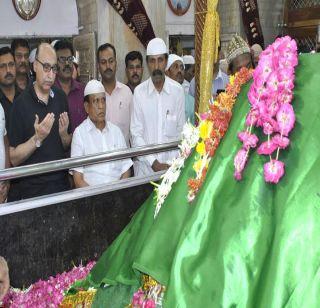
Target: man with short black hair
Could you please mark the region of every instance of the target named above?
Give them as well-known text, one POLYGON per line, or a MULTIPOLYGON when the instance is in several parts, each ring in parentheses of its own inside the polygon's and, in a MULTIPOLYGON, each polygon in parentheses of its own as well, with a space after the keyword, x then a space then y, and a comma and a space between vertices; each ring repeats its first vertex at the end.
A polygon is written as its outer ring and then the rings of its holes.
POLYGON ((70 114, 71 130, 72 134, 75 129, 78 126, 86 119, 86 115, 83 104, 84 92, 84 85, 76 80, 72 78, 74 68, 73 64, 74 56, 74 52, 72 44, 66 40, 58 40, 54 45, 54 49, 56 50, 57 58, 58 70, 55 82, 55 86, 63 90, 67 96, 68 100, 69 114, 70 114))
POLYGON ((16 65, 14 61, 14 57, 12 52, 9 47, 2 47, 0 50, 0 101, 4 111, 6 120, 6 129, 8 132, 11 111, 14 100, 20 93, 16 86, 16 65))
POLYGON ((102 78, 102 83, 106 91, 106 104, 107 106, 106 119, 120 128, 125 138, 128 147, 130 143, 130 123, 132 103, 132 93, 130 88, 116 79, 117 62, 116 55, 116 51, 114 46, 108 43, 107 43, 100 46, 97 51, 97 57, 98 69, 102 78))
MULTIPOLYGON (((180 84, 184 89, 184 82, 185 66, 182 58, 175 54, 170 54, 168 58, 168 63, 166 69, 166 75, 172 79, 180 84)), ((191 94, 185 93, 185 116, 186 120, 188 120, 193 124, 195 123, 194 104, 195 103, 194 99, 195 98, 190 95, 191 94)), ((186 91, 186 89, 183 90, 186 91)))
POLYGON ((23 39, 16 39, 12 41, 11 45, 11 49, 14 56, 14 58, 16 65, 16 83, 20 91, 26 89, 30 79, 30 67, 29 60, 30 48, 27 40, 23 39))
POLYGON ((131 90, 133 94, 135 87, 139 85, 141 82, 143 74, 143 61, 142 54, 138 51, 131 51, 126 55, 125 60, 126 70, 126 74, 128 81, 127 85, 131 90))
MULTIPOLYGON (((134 147, 177 141, 181 138, 181 134, 185 120, 185 102, 184 91, 180 84, 164 75, 168 60, 168 53, 166 45, 162 39, 158 38, 154 38, 148 43, 147 50, 147 63, 150 75, 150 78, 143 82, 135 89, 133 103, 133 110, 131 122, 131 134, 134 147)), ((170 163, 177 155, 178 151, 169 151, 152 155, 138 157, 138 161, 134 165, 135 176, 152 174, 151 173, 168 169, 170 163)))
MULTIPOLYGON (((11 115, 11 123, 16 124, 9 127, 10 160, 13 166, 19 166, 33 164, 61 159, 65 158, 65 153, 69 148, 71 141, 67 99, 63 91, 53 86, 57 71, 57 59, 55 51, 48 43, 41 43, 38 48, 35 59, 34 67, 36 74, 36 80, 34 84, 30 84, 26 90, 14 101, 13 109, 11 115)), ((70 187, 66 171, 58 171, 51 173, 19 179, 17 184, 12 190, 10 187, 8 201, 12 201, 44 195, 66 190, 70 187)))

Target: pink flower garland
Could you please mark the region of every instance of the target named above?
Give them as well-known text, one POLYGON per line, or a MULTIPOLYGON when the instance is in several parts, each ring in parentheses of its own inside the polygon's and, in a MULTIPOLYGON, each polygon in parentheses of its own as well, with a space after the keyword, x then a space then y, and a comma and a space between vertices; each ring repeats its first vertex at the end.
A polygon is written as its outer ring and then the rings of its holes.
POLYGON ((278 39, 264 51, 261 54, 258 66, 253 73, 253 83, 248 93, 248 97, 251 107, 245 122, 246 130, 238 134, 238 138, 244 144, 235 156, 234 163, 235 169, 234 176, 236 180, 241 180, 243 171, 246 165, 249 155, 250 149, 254 149, 258 146, 259 138, 251 132, 253 127, 261 127, 268 140, 259 145, 257 152, 260 155, 268 155, 271 161, 264 165, 264 177, 266 182, 273 183, 278 183, 281 178, 284 174, 285 167, 284 163, 278 160, 280 151, 288 147, 290 143, 288 136, 294 127, 295 121, 295 116, 292 104, 295 74, 294 68, 298 63, 297 45, 295 41, 288 36, 278 39), (276 152, 276 157, 272 158, 273 152, 276 152))
POLYGON ((51 308, 59 307, 64 298, 64 291, 68 290, 71 285, 76 281, 84 278, 88 275, 95 263, 96 262, 90 262, 85 266, 74 267, 71 271, 59 274, 55 277, 50 277, 49 280, 45 281, 40 280, 34 284, 30 286, 27 290, 23 291, 21 290, 11 289, 4 299, 3 302, 3 307, 18 308, 27 308, 31 307, 34 308, 53 307, 51 308))

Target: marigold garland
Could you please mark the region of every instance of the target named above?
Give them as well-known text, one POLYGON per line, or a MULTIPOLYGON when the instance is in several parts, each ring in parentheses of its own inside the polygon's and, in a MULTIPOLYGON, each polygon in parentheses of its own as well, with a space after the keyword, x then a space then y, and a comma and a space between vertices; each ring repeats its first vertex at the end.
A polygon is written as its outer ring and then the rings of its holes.
POLYGON ((199 124, 200 138, 196 147, 196 151, 198 154, 195 159, 193 167, 196 173, 196 177, 188 180, 188 185, 189 189, 188 194, 188 201, 192 202, 203 183, 205 179, 210 161, 215 154, 216 150, 227 130, 232 116, 232 110, 236 101, 236 99, 241 90, 241 87, 252 78, 253 71, 243 67, 238 73, 230 77, 230 82, 226 88, 226 92, 220 93, 212 103, 208 112, 201 115, 199 124))

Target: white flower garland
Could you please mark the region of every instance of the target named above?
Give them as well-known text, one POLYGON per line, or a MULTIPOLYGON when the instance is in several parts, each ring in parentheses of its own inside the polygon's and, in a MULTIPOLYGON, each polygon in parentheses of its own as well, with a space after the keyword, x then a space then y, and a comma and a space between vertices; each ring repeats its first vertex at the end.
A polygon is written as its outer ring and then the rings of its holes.
POLYGON ((155 187, 156 197, 156 207, 154 215, 154 218, 156 218, 166 198, 170 192, 172 187, 173 183, 175 183, 179 177, 181 170, 184 165, 185 160, 189 157, 192 152, 192 150, 196 145, 199 139, 199 131, 198 127, 194 127, 189 121, 183 127, 181 144, 179 145, 180 151, 179 156, 173 160, 169 168, 166 172, 161 178, 162 178, 161 184, 152 183, 155 187))

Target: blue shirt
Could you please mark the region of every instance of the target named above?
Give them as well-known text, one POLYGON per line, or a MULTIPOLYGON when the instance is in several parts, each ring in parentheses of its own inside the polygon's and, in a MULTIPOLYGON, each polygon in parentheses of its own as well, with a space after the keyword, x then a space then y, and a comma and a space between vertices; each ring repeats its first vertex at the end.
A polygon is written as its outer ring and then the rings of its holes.
MULTIPOLYGON (((224 73, 219 69, 219 71, 216 78, 215 79, 212 84, 212 95, 214 98, 217 94, 217 91, 220 90, 225 90, 226 86, 229 82, 229 77, 228 75, 224 73)), ((195 78, 193 78, 190 83, 189 94, 194 97, 195 97, 195 78)))

